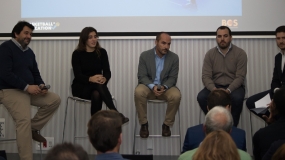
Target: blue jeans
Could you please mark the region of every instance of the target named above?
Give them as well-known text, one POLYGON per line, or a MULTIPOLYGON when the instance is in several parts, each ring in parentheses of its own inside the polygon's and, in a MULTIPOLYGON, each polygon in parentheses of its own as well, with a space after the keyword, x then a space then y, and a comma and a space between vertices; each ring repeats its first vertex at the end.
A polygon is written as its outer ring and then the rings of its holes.
MULTIPOLYGON (((243 86, 242 86, 231 92, 230 97, 231 95, 231 113, 233 118, 234 124, 234 126, 238 127, 237 126, 239 122, 240 114, 242 110, 244 97, 245 97, 245 90, 243 86)), ((205 114, 206 115, 208 111, 207 108, 207 101, 208 95, 209 95, 211 91, 209 90, 206 87, 198 93, 197 100, 201 108, 205 114)), ((223 88, 225 89, 229 86, 225 86, 215 85, 217 89, 218 88, 223 88)))

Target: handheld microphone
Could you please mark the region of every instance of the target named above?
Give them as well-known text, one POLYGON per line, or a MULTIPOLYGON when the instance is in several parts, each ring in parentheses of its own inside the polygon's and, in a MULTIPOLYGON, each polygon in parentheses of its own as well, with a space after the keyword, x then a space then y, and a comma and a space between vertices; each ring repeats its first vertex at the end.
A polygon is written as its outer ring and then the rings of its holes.
POLYGON ((160 91, 161 89, 161 85, 159 83, 157 86, 157 91, 160 91))
POLYGON ((51 86, 49 85, 44 85, 46 86, 42 86, 41 89, 41 90, 45 90, 50 89, 51 86))

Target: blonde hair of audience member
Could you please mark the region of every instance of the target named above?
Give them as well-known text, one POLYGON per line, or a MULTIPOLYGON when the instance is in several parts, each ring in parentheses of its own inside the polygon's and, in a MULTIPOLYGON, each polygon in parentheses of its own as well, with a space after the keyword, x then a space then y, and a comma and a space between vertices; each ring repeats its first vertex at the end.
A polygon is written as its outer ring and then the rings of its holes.
POLYGON ((285 144, 283 144, 283 145, 279 147, 277 151, 276 151, 272 157, 272 159, 270 160, 284 160, 285 158, 285 144))
POLYGON ((226 132, 222 130, 218 130, 210 133, 209 133, 198 148, 196 152, 193 156, 193 160, 240 160, 240 158, 237 147, 236 146, 230 135, 226 132))
POLYGON ((68 143, 64 142, 66 143, 55 145, 52 149, 48 151, 47 155, 45 158, 45 160, 89 160, 89 158, 87 152, 81 147, 83 146, 78 145, 74 145, 70 143, 68 143))

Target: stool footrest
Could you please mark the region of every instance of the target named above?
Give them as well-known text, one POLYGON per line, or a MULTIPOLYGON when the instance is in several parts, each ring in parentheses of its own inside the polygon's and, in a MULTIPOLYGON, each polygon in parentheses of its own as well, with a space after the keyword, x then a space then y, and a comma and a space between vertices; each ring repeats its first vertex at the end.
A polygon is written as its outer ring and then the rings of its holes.
POLYGON ((4 138, 0 138, 0 141, 15 141, 17 139, 12 139, 4 138))

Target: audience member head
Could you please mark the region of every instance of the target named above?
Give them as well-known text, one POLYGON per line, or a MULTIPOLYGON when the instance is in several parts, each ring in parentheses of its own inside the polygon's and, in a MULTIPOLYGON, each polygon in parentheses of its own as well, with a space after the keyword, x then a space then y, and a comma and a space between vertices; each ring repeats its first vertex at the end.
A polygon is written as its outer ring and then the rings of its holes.
POLYGON ((274 93, 273 102, 273 108, 274 106, 280 116, 285 117, 285 86, 282 86, 281 88, 274 93))
POLYGON ((217 130, 208 134, 198 148, 192 159, 195 160, 240 160, 240 157, 235 143, 232 139, 232 138, 229 134, 222 130, 217 130))
POLYGON ((231 99, 230 95, 223 90, 218 89, 213 91, 209 94, 209 95, 207 99, 207 104, 208 110, 210 110, 216 106, 220 106, 225 107, 230 110, 231 104, 231 99))
POLYGON ((19 21, 14 27, 11 34, 12 38, 16 38, 16 35, 19 35, 24 28, 24 27, 28 27, 29 28, 33 31, 34 30, 34 26, 28 22, 26 21, 19 21))
POLYGON ((225 108, 220 106, 217 106, 213 108, 206 114, 205 119, 204 126, 204 130, 207 135, 208 134, 213 131, 219 130, 223 130, 229 133, 230 133, 233 125, 233 120, 230 112, 225 108))
POLYGON ((87 152, 79 145, 74 145, 70 143, 62 143, 64 144, 59 144, 55 146, 50 150, 48 152, 46 158, 45 156, 45 160, 89 160, 87 152))
POLYGON ((270 160, 284 160, 285 158, 285 144, 283 144, 283 145, 279 147, 272 157, 272 159, 270 160))
POLYGON ((88 133, 90 141, 99 154, 101 153, 105 153, 109 151, 115 152, 119 152, 119 149, 122 142, 122 119, 119 113, 113 110, 101 110, 93 115, 90 120, 88 124, 88 133))
POLYGON ((99 37, 96 29, 92 27, 86 27, 81 31, 79 41, 76 50, 81 51, 91 52, 96 51, 97 54, 100 54, 100 49, 101 47, 98 41, 98 37, 99 37))
POLYGON ((171 42, 171 38, 169 34, 165 32, 160 32, 156 37, 156 42, 155 40, 156 48, 156 54, 160 57, 161 57, 166 54, 167 54, 170 48, 171 42))

